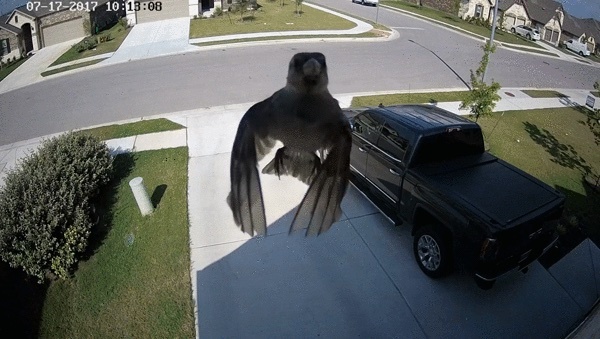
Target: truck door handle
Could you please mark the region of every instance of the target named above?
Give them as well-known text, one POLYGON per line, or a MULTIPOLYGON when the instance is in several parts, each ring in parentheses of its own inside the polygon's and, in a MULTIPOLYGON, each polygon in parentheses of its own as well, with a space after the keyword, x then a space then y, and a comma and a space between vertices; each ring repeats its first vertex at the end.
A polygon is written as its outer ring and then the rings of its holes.
POLYGON ((358 148, 360 152, 366 153, 367 151, 367 150, 361 147, 358 148))
POLYGON ((392 168, 391 169, 390 167, 389 172, 393 174, 393 175, 400 176, 400 173, 399 173, 395 170, 392 168))

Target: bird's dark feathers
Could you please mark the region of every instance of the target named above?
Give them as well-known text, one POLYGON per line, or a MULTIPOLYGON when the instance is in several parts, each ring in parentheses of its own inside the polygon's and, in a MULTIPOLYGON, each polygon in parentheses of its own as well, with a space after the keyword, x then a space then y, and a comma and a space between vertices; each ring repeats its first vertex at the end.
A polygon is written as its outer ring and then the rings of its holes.
POLYGON ((267 228, 264 203, 258 169, 258 161, 273 148, 275 139, 283 142, 285 146, 278 150, 274 159, 264 167, 263 173, 279 175, 290 175, 310 185, 292 221, 290 232, 306 228, 306 235, 318 235, 328 230, 341 214, 340 206, 348 185, 351 142, 350 127, 337 102, 327 90, 327 72, 325 58, 322 53, 297 53, 290 62, 287 85, 267 99, 252 106, 243 117, 239 125, 232 150, 230 169, 231 191, 226 201, 232 210, 235 223, 245 232, 251 235, 266 235, 267 228))

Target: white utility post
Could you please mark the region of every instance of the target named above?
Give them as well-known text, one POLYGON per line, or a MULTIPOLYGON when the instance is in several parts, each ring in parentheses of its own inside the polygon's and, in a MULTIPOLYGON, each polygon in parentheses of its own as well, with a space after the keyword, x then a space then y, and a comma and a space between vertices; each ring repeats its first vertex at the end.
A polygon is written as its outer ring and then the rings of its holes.
MULTIPOLYGON (((495 32, 497 24, 497 16, 499 4, 499 0, 496 0, 496 5, 495 3, 493 18, 491 35, 490 40, 490 47, 492 47, 494 42, 495 32)), ((485 68, 483 72, 482 81, 485 82, 486 72, 487 74, 487 68, 489 64, 489 58, 485 68)), ((489 57, 491 58, 491 52, 489 57)))
POLYGON ((143 217, 144 216, 152 214, 153 210, 153 206, 146 190, 143 183, 143 178, 137 177, 131 180, 130 180, 129 184, 131 188, 141 213, 143 217))

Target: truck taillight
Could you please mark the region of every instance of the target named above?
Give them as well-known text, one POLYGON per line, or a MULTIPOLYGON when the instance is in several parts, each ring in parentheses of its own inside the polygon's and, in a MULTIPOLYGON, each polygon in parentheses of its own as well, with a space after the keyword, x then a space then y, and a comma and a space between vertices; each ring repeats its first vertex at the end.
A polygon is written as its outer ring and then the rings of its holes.
POLYGON ((481 248, 480 255, 480 259, 485 260, 491 260, 495 259, 498 253, 499 248, 498 244, 497 239, 490 238, 486 238, 483 242, 481 248))

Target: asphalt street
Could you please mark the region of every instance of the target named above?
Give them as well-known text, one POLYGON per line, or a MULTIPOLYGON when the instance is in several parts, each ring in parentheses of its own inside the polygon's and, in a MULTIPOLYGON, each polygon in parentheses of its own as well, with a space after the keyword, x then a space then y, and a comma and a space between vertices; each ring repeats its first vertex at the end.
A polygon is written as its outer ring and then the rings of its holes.
MULTIPOLYGON (((481 56, 480 42, 415 18, 380 8, 378 20, 400 31, 400 38, 389 42, 292 43, 246 47, 229 47, 119 64, 46 80, 36 84, 0 95, 0 145, 81 127, 137 117, 221 105, 256 101, 265 98, 284 84, 289 58, 298 51, 321 51, 327 56, 330 76, 330 90, 335 94, 374 91, 412 90, 447 87, 465 88, 469 78, 469 69, 476 68, 481 56)), ((527 87, 592 88, 592 84, 600 78, 600 69, 581 64, 499 49, 493 56, 488 75, 506 87, 527 87)), ((376 9, 340 0, 322 0, 316 2, 374 20, 376 9)))

